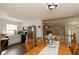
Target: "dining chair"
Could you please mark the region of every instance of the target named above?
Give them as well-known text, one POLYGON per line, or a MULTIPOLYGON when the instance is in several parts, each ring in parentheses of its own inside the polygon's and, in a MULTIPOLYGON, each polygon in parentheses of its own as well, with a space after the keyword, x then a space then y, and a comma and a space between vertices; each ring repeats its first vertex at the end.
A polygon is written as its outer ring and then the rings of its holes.
POLYGON ((27 39, 29 40, 25 41, 26 51, 28 51, 32 49, 33 47, 33 41, 31 39, 27 39))
POLYGON ((73 55, 75 55, 77 51, 78 45, 76 40, 74 40, 73 42, 72 40, 71 47, 70 48, 73 55))

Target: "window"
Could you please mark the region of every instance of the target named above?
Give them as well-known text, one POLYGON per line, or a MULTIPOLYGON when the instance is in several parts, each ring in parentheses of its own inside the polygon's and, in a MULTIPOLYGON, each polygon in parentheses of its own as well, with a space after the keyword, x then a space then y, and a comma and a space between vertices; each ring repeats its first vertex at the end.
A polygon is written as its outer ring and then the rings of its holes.
POLYGON ((17 32, 17 25, 9 24, 8 25, 7 23, 6 28, 7 35, 14 35, 15 33, 16 30, 17 32))

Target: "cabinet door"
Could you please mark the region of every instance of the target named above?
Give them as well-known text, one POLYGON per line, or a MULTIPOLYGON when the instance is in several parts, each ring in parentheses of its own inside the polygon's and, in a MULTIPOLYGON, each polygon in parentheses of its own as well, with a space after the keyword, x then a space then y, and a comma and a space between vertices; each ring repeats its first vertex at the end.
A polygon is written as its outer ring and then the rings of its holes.
POLYGON ((1 48, 9 46, 8 45, 8 40, 2 40, 1 43, 1 48))
POLYGON ((26 35, 21 35, 21 42, 24 43, 25 43, 26 37, 26 35))

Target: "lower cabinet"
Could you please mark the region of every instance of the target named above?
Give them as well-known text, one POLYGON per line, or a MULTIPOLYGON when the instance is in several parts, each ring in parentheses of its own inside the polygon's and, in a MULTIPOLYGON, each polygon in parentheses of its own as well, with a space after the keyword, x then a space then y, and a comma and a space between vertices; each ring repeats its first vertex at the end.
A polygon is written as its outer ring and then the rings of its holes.
POLYGON ((1 43, 1 49, 7 47, 8 47, 8 40, 2 40, 1 43))

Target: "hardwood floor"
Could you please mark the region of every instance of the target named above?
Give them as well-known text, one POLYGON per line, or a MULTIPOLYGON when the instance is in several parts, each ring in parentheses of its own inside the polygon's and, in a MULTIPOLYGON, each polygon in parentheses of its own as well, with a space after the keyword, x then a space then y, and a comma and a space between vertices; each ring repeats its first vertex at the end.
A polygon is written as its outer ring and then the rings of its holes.
POLYGON ((21 44, 14 45, 9 47, 5 50, 3 51, 7 51, 2 55, 24 55, 25 51, 25 47, 24 44, 21 43, 21 44))

